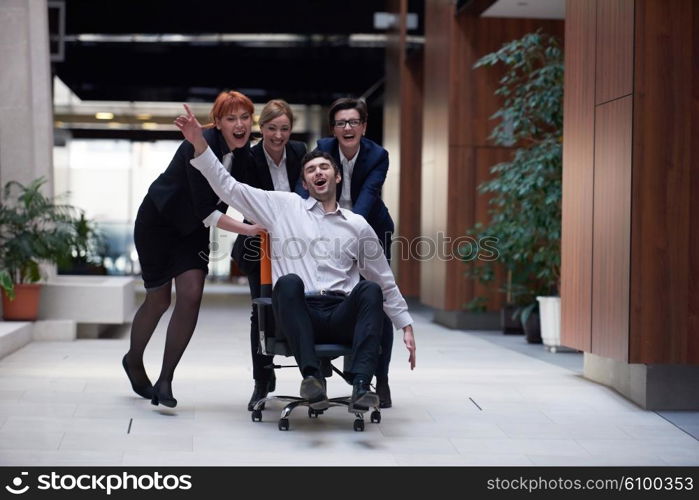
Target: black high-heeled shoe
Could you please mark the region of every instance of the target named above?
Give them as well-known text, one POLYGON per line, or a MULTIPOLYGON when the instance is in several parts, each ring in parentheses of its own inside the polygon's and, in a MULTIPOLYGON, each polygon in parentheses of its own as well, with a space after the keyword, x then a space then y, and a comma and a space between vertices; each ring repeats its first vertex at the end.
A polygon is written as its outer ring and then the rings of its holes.
POLYGON ((167 383, 167 388, 163 390, 160 382, 156 382, 155 386, 153 388, 153 395, 151 400, 151 404, 156 405, 161 404, 166 407, 173 408, 177 406, 177 400, 173 396, 171 389, 171 385, 167 383))
POLYGON ((148 384, 137 384, 132 377, 129 370, 126 358, 128 357, 125 355, 122 360, 122 365, 131 384, 133 391, 140 396, 146 399, 152 399, 153 395, 153 386, 150 381, 146 378, 148 384))

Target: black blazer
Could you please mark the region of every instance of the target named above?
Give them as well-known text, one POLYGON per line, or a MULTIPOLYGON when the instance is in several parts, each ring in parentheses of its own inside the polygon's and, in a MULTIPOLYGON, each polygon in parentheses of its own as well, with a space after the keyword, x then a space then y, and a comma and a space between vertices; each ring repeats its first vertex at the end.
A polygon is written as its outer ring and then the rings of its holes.
MULTIPOLYGON (((378 236, 388 258, 390 258, 390 238, 394 230, 394 224, 387 208, 381 198, 381 190, 386 177, 389 164, 388 152, 378 144, 362 136, 358 156, 352 173, 350 194, 353 205, 352 211, 363 216, 378 236)), ((323 138, 317 141, 317 149, 331 154, 338 166, 342 169, 340 158, 338 139, 333 138, 323 138)), ((296 192, 307 199, 308 192, 298 182, 296 192)), ((337 186, 337 191, 336 195, 339 202, 341 196, 343 179, 337 186)))
MULTIPOLYGON (((261 141, 250 149, 251 163, 247 164, 247 168, 242 174, 242 178, 237 179, 251 186, 273 192, 274 186, 261 141)), ((232 250, 232 255, 241 271, 247 275, 259 273, 259 237, 255 236, 238 235, 232 250)), ((286 168, 290 189, 293 192, 300 177, 302 159, 306 152, 306 145, 298 141, 290 141, 285 145, 286 155, 286 168)))
MULTIPOLYGON (((204 227, 202 221, 216 209, 225 213, 228 207, 224 202, 218 203, 219 199, 203 175, 189 163, 194 156, 194 147, 187 141, 183 141, 177 150, 167 169, 150 185, 147 196, 152 200, 158 210, 181 235, 186 235, 204 227)), ((230 151, 224 138, 216 128, 210 128, 203 131, 204 137, 219 161, 230 151)), ((249 146, 235 151, 236 158, 240 151, 245 157, 245 148, 249 150, 249 146)), ((231 174, 235 176, 235 165, 231 169, 231 174)))

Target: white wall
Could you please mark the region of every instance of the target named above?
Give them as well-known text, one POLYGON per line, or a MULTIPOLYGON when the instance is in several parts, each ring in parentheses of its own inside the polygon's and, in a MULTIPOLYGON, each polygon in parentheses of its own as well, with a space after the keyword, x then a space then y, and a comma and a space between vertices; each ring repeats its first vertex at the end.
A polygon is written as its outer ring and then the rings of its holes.
POLYGON ((0 117, 0 185, 14 179, 25 184, 42 175, 49 180, 48 191, 52 190, 52 156, 53 134, 48 31, 48 16, 46 0, 3 0, 0 6, 0 117))

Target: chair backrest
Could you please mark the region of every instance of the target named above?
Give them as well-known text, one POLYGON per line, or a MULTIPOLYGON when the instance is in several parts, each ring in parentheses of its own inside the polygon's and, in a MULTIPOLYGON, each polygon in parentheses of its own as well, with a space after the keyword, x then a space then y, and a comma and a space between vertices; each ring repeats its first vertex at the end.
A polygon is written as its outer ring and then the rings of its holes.
POLYGON ((281 331, 277 331, 273 312, 271 295, 272 289, 272 280, 270 246, 268 233, 262 232, 260 235, 260 272, 261 294, 260 298, 254 299, 253 304, 257 308, 258 316, 258 330, 261 353, 267 355, 276 355, 291 356, 292 354, 286 342, 282 337, 281 331))

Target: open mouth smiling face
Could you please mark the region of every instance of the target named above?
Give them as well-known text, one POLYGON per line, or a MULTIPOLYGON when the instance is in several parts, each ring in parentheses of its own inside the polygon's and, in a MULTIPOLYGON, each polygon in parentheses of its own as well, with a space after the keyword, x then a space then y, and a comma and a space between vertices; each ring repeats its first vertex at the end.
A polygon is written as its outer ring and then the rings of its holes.
POLYGON ((361 121, 359 113, 356 109, 346 109, 335 112, 334 120, 335 124, 333 128, 333 132, 343 149, 348 150, 353 150, 357 148, 366 128, 366 123, 361 121))
POLYGON ((216 119, 216 126, 221 132, 228 146, 232 150, 245 146, 249 139, 252 125, 252 116, 249 112, 242 108, 237 108, 230 111, 222 117, 216 119))
POLYGON ((264 124, 260 129, 263 137, 263 142, 265 149, 269 152, 282 152, 290 137, 291 133, 291 124, 289 119, 286 115, 282 115, 264 124))
POLYGON ((340 178, 339 174, 335 174, 335 171, 332 165, 326 158, 319 157, 313 159, 305 164, 303 173, 304 177, 304 186, 309 192, 312 197, 319 199, 334 193, 332 189, 336 185, 340 178))

